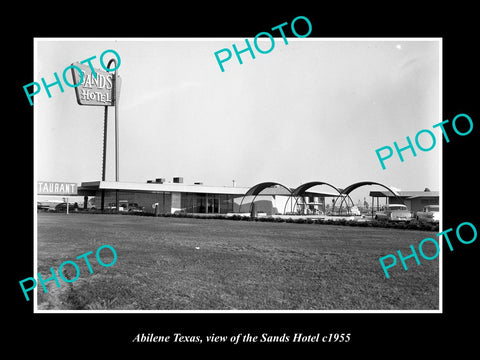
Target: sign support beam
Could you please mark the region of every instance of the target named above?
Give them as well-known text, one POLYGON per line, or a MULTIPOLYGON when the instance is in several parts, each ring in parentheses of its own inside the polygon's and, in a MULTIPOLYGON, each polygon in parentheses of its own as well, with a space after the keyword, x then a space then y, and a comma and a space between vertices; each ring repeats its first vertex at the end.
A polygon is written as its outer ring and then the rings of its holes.
MULTIPOLYGON (((106 181, 106 161, 107 141, 108 119, 108 106, 105 106, 104 111, 104 126, 103 143, 103 147, 102 168, 102 181, 106 181)), ((101 191, 101 211, 104 212, 104 207, 105 191, 103 188, 101 191)))
MULTIPOLYGON (((118 182, 119 180, 119 127, 118 104, 119 95, 117 92, 118 84, 118 69, 114 71, 113 84, 112 99, 114 104, 115 124, 115 181, 118 182)), ((118 190, 115 190, 116 207, 116 211, 119 212, 119 203, 118 190)), ((117 68, 117 63, 115 59, 111 59, 108 63, 107 68, 110 68, 111 63, 114 63, 116 69, 117 68)))

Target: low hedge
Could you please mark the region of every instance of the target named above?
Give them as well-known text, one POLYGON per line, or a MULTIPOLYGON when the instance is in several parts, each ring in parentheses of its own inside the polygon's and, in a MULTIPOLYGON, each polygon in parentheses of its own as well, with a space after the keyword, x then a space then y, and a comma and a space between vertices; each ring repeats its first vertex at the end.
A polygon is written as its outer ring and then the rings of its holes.
MULTIPOLYGON (((219 219, 239 221, 274 222, 283 223, 309 224, 332 225, 348 226, 369 227, 377 227, 398 229, 411 230, 434 231, 439 231, 439 227, 438 223, 428 223, 415 220, 408 222, 391 222, 383 220, 360 221, 344 219, 323 219, 301 218, 283 218, 266 216, 251 219, 249 216, 236 215, 236 214, 228 216, 223 214, 205 215, 182 213, 173 214, 167 213, 157 215, 160 217, 187 218, 206 219, 219 219)), ((134 213, 122 212, 118 213, 114 212, 102 212, 99 210, 94 210, 92 211, 81 211, 75 213, 82 214, 115 214, 135 216, 146 216, 155 217, 156 215, 148 212, 140 213, 134 213)))

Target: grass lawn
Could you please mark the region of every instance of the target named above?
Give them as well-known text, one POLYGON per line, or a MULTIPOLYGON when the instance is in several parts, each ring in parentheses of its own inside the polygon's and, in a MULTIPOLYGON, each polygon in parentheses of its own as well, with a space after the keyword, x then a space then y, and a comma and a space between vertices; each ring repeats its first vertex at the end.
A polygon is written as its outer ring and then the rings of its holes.
MULTIPOLYGON (((386 279, 378 258, 400 250, 408 256, 410 243, 416 247, 426 237, 436 238, 436 233, 423 231, 310 224, 276 223, 206 219, 147 217, 116 215, 56 214, 38 213, 38 270, 44 278, 50 277, 49 268, 57 269, 65 260, 74 260, 80 268, 80 278, 69 285, 60 279, 61 288, 57 288, 53 281, 48 283, 49 292, 45 294, 39 283, 37 291, 38 309, 113 310, 219 310, 231 309, 252 310, 330 310, 439 309, 439 260, 427 261, 420 257, 422 263, 419 267, 413 259, 407 259, 408 271, 404 270, 399 259, 396 267, 389 270, 390 278, 386 279), (95 257, 96 250, 105 243, 114 246, 118 256, 117 261, 112 267, 101 267, 95 257), (76 257, 89 251, 94 252, 89 257, 94 273, 89 274, 85 261, 76 257)), ((72 266, 64 266, 64 276, 73 278, 75 272, 72 266)), ((111 252, 102 249, 102 260, 107 263, 112 261, 111 252)), ((432 255, 435 249, 424 247, 425 255, 432 255)))

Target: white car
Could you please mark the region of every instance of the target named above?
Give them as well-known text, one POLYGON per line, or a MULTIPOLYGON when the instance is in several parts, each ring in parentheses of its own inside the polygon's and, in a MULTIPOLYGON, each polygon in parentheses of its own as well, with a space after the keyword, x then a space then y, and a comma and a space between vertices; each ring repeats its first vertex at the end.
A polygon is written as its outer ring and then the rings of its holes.
POLYGON ((350 209, 350 214, 356 216, 360 216, 361 214, 361 213, 357 206, 352 206, 350 209))
POLYGON ((428 205, 423 208, 423 211, 418 211, 416 214, 416 218, 418 221, 435 223, 440 221, 440 216, 439 205, 428 205))
POLYGON ((386 205, 382 211, 377 211, 375 215, 375 219, 381 220, 396 221, 412 221, 412 216, 411 212, 407 209, 406 205, 400 204, 389 204, 391 205, 386 205))

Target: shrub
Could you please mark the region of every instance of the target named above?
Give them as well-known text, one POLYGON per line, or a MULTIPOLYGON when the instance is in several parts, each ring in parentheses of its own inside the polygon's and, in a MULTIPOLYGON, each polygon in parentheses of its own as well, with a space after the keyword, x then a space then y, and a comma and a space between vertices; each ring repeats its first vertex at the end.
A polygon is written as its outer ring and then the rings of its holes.
MULTIPOLYGON (((343 219, 327 219, 295 218, 297 219, 266 216, 251 218, 248 216, 244 216, 237 214, 230 216, 223 214, 217 214, 206 216, 181 212, 173 213, 165 213, 158 215, 164 217, 186 218, 205 219, 209 219, 243 221, 273 222, 282 223, 314 224, 327 225, 351 226, 368 227, 378 227, 400 229, 408 230, 439 231, 439 224, 435 223, 421 222, 414 219, 407 223, 401 222, 397 223, 388 221, 384 219, 380 219, 368 221, 359 221, 343 219)), ((107 210, 103 212, 97 208, 96 210, 82 211, 76 212, 71 214, 102 214, 106 215, 113 214, 140 216, 148 216, 152 217, 157 216, 153 213, 149 212, 138 213, 124 212, 114 212, 107 210)))

